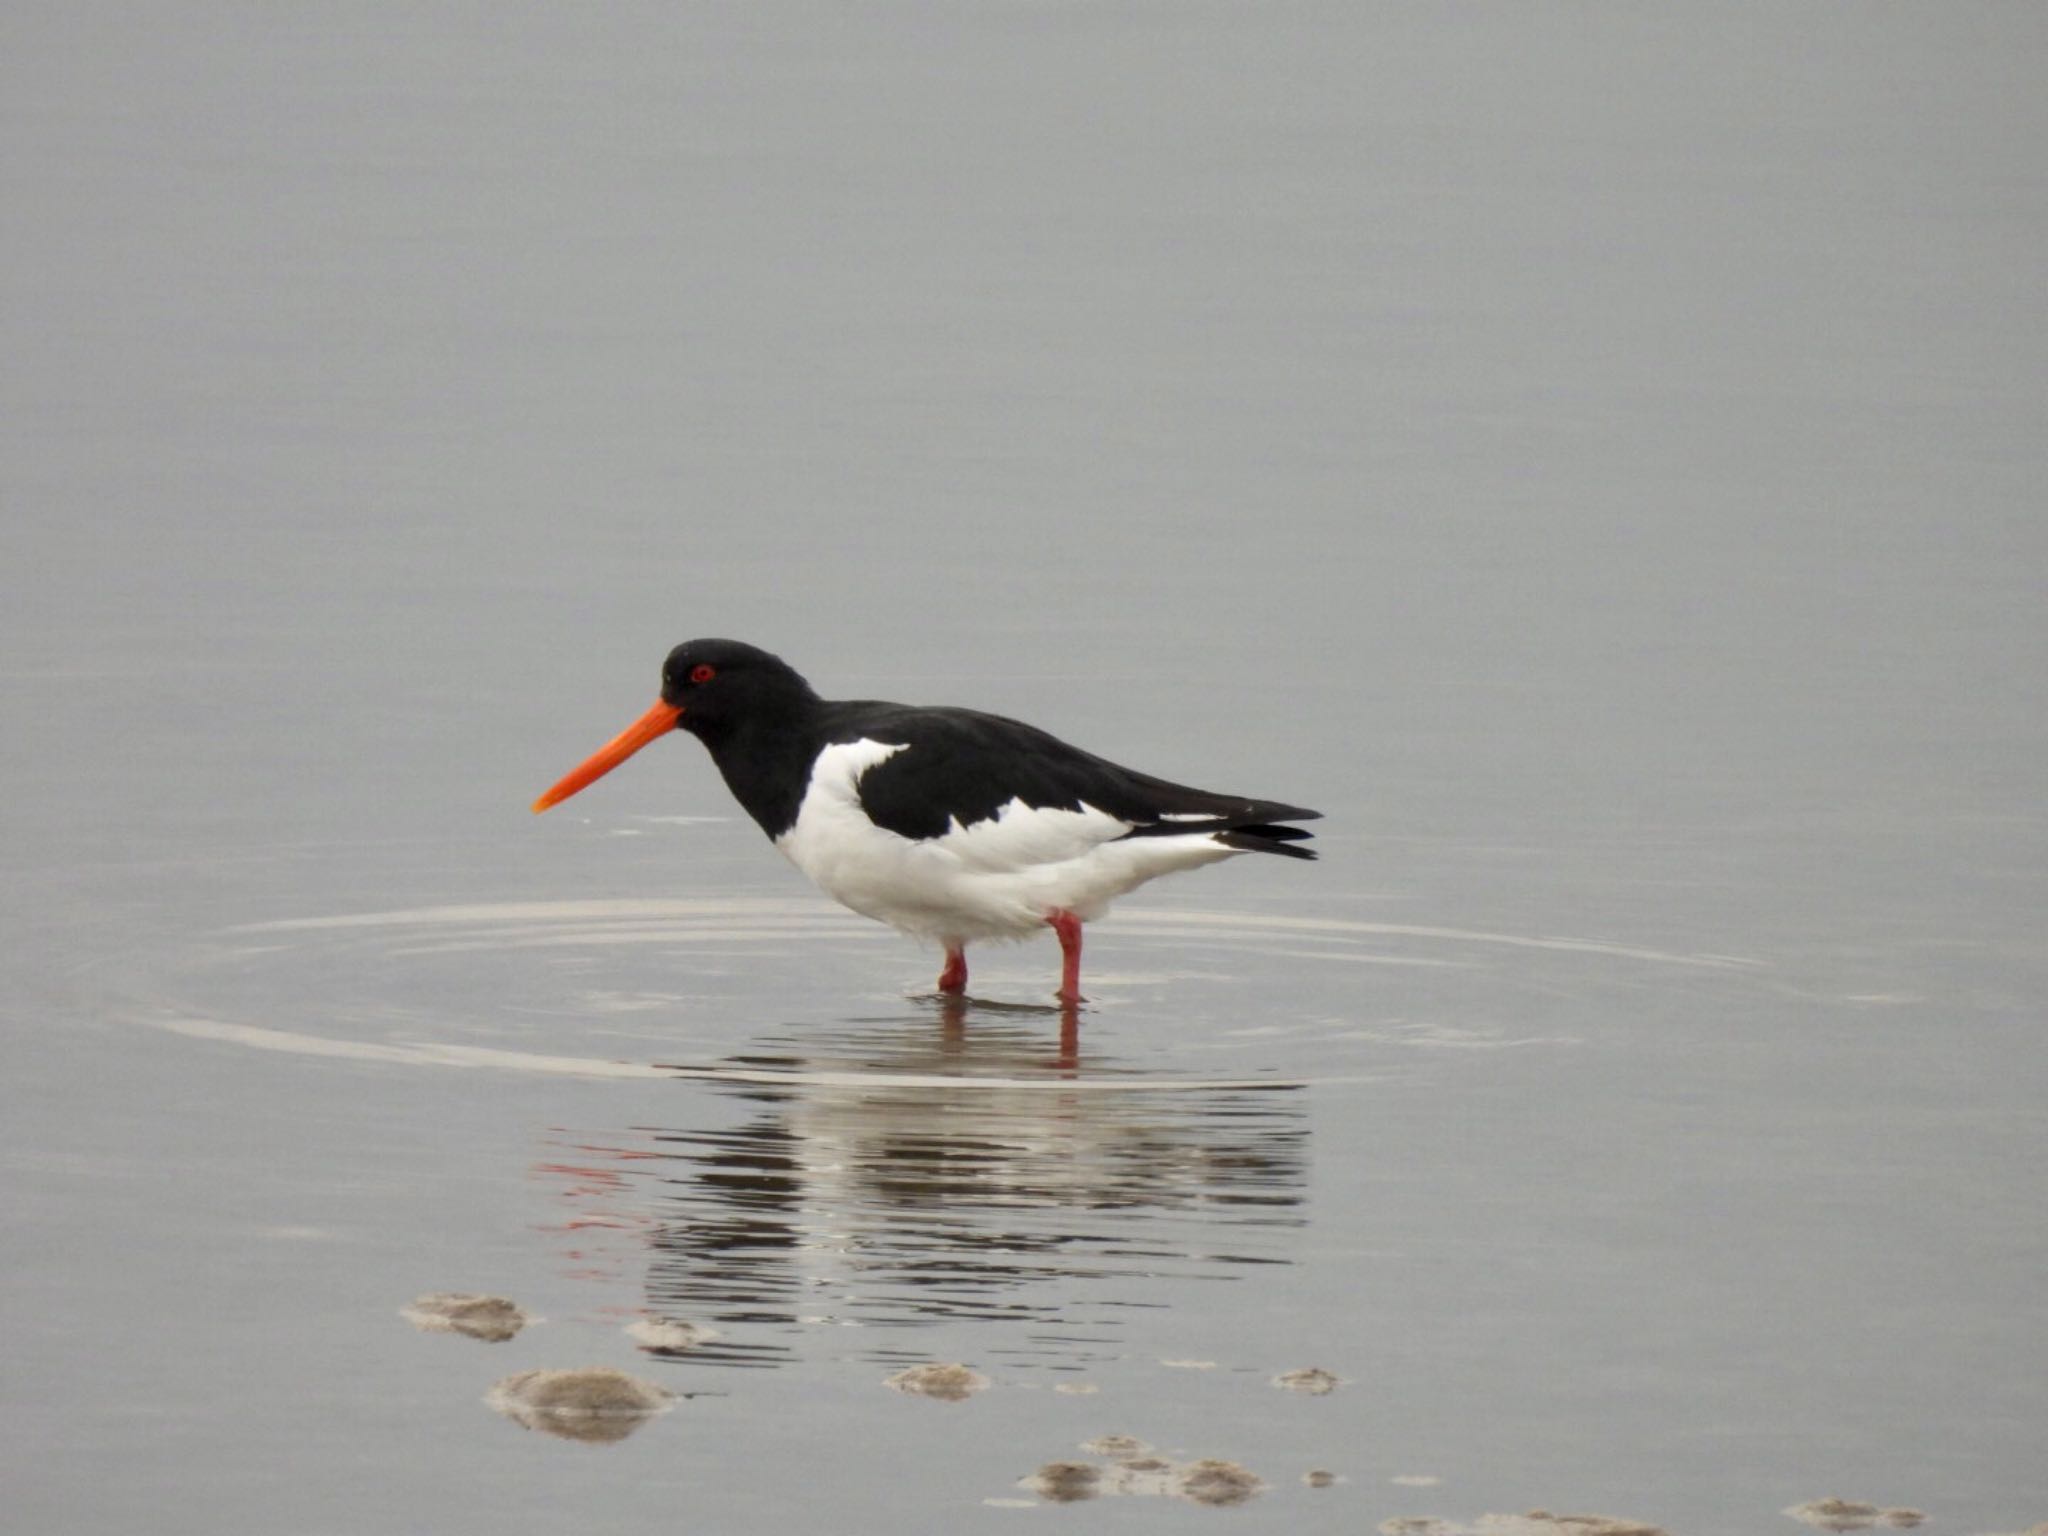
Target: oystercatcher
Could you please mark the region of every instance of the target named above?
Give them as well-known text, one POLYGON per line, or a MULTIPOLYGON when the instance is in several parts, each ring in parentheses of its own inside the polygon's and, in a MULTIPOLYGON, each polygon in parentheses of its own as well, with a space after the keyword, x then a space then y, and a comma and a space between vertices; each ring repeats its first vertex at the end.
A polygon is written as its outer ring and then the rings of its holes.
POLYGON ((534 802, 537 813, 576 793, 651 742, 680 727, 702 740, 736 799, 782 852, 826 893, 856 912, 944 946, 941 993, 964 993, 968 941, 1021 938, 1050 925, 1063 948, 1061 1002, 1078 1004, 1082 923, 1101 915, 1111 900, 1160 875, 1255 851, 1314 859, 1299 843, 1312 835, 1291 823, 1320 817, 1316 810, 1185 787, 1116 765, 1019 721, 963 708, 824 700, 784 661, 750 644, 701 638, 677 646, 665 660, 659 699, 642 716, 534 802))

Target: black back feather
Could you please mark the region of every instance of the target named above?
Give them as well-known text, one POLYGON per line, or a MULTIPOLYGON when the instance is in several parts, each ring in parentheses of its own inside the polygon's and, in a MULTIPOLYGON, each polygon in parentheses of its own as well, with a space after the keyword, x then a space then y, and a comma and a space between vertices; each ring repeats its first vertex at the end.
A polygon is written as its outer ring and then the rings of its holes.
POLYGON ((826 714, 846 712, 828 742, 873 739, 909 747, 867 771, 859 783, 861 806, 879 826, 909 838, 939 837, 957 820, 964 826, 992 818, 1014 798, 1033 808, 1079 810, 1084 803, 1132 825, 1131 837, 1215 833, 1228 846, 1312 859, 1310 851, 1287 846, 1312 834, 1282 823, 1318 818, 1319 812, 1274 802, 1205 791, 1139 773, 1072 746, 1035 727, 1004 717, 958 708, 917 709, 860 701, 825 706, 826 714))

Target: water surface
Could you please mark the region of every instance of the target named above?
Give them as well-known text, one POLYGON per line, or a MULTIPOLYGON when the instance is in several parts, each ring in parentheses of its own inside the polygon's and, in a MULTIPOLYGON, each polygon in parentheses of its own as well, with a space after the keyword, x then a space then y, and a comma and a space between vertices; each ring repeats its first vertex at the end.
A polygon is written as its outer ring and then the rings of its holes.
POLYGON ((2048 1519, 2043 1128, 2043 450, 2044 24, 2026 9, 1586 14, 1564 7, 797 7, 571 12, 372 6, 321 19, 198 7, 20 9, 6 29, 0 516, 0 892, 8 1505, 36 1531, 961 1530, 1026 1521, 1346 1530, 1549 1508, 1736 1536, 1832 1495, 1970 1536, 2048 1519), (1051 942, 980 951, 964 1009, 928 995, 939 959, 812 896, 681 740, 538 821, 531 796, 646 704, 669 644, 728 633, 780 650, 827 694, 980 704, 1166 775, 1321 806, 1319 865, 1249 858, 1144 891, 1089 934, 1088 1007, 1063 1038, 1051 942), (624 1435, 576 1442, 505 1419, 485 1396, 515 1372, 619 1367, 678 1396, 624 1435), (531 1320, 502 1343, 412 1327, 400 1309, 432 1291, 509 1297, 531 1320), (1204 1458, 1248 1468, 1263 1486, 1221 1512, 1174 1495, 1204 1458), (951 1362, 988 1383, 954 1402, 885 1384, 951 1362), (666 1354, 626 1330, 658 1319, 706 1331, 666 1354))

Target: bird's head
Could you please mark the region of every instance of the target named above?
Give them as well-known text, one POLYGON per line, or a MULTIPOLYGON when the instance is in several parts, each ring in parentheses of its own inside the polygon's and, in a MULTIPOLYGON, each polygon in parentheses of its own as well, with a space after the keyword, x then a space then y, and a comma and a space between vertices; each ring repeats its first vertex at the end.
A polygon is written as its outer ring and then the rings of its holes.
POLYGON ((816 697, 804 679, 778 657, 740 641, 699 638, 674 647, 663 664, 660 697, 642 716, 548 790, 532 807, 536 814, 582 790, 657 738, 682 728, 712 742, 724 736, 742 721, 800 707, 816 697))

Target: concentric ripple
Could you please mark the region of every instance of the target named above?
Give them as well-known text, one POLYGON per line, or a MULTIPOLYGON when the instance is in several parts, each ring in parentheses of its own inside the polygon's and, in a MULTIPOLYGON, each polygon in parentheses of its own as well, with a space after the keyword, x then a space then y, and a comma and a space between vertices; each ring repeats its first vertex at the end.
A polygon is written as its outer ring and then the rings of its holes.
POLYGON ((261 922, 219 932, 181 953, 150 958, 118 1007, 122 1015, 181 1035, 256 1048, 415 1066, 480 1068, 607 1078, 684 1077, 847 1086, 880 1075, 900 1085, 1015 1087, 1056 1081, 1063 1091, 1272 1085, 1377 1075, 1397 1049, 1493 1049, 1570 1043, 1583 1003, 1659 976, 1686 986, 1753 973, 1757 962, 1722 955, 1677 953, 1592 939, 1306 916, 1177 909, 1121 912, 1092 930, 1079 1059, 1057 1058, 1058 1012, 1025 999, 1043 996, 1055 966, 1049 944, 977 949, 972 996, 963 1007, 918 995, 929 958, 877 926, 818 900, 549 901, 429 906, 261 922), (1026 1025, 1047 1044, 997 1052, 972 1044, 993 1018, 1026 1025))
POLYGON ((505 902, 419 907, 262 922, 222 931, 175 954, 143 957, 115 1011, 131 1021, 220 1045, 390 1064, 673 1083, 682 1092, 574 1099, 584 1123, 537 1130, 526 1176, 546 1216, 536 1224, 562 1282, 592 1288, 606 1310, 690 1324, 694 1365, 773 1366, 834 1346, 895 1368, 921 1361, 905 1329, 990 1324, 987 1360, 1008 1370, 1084 1371, 1125 1356, 1136 1324, 1179 1286, 1235 1282, 1298 1263, 1307 1216, 1312 1102, 1404 1075, 1463 1070, 1484 1052, 1561 1049, 1596 1031, 1638 1027, 1657 996, 1748 985, 1753 963, 1579 938, 1309 916, 1174 909, 1122 912, 1090 932, 1087 1005, 1075 1019, 1039 1002, 1057 967, 1051 944, 978 949, 969 1000, 923 994, 930 959, 881 928, 817 900, 505 902))

